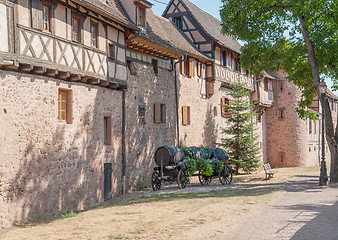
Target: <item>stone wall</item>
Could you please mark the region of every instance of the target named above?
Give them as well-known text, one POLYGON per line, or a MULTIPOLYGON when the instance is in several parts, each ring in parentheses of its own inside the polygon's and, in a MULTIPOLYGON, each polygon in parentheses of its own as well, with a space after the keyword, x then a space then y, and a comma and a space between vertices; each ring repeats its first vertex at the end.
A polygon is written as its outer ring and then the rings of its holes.
POLYGON ((86 84, 71 82, 66 82, 46 77, 6 71, 0 71, 0 212, 0 227, 7 227, 15 224, 52 218, 72 210, 80 210, 92 207, 103 201, 104 185, 104 163, 112 163, 112 191, 113 195, 121 192, 122 185, 121 180, 121 124, 122 94, 118 91, 86 84), (68 89, 72 95, 73 117, 72 124, 58 123, 58 88, 68 89), (112 145, 103 145, 103 130, 104 116, 111 116, 112 145))
POLYGON ((176 110, 174 80, 174 73, 170 69, 170 65, 159 62, 159 66, 164 66, 159 68, 156 76, 151 63, 151 58, 139 53, 132 52, 127 54, 136 58, 129 57, 134 74, 128 70, 128 89, 126 93, 126 144, 127 166, 127 180, 129 192, 130 191, 151 186, 151 175, 155 166, 154 159, 154 155, 157 148, 164 145, 175 145, 176 131, 176 110), (166 117, 164 123, 154 123, 154 104, 165 104, 166 117), (144 61, 138 60, 139 59, 144 59, 144 61))

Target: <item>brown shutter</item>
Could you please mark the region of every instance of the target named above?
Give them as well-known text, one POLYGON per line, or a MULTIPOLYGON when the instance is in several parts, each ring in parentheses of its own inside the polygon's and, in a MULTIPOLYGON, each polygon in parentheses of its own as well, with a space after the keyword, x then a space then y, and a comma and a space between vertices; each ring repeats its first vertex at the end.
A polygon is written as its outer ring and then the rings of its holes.
POLYGON ((185 125, 190 125, 190 106, 183 106, 182 109, 182 124, 185 125))
POLYGON ((207 82, 207 95, 208 97, 214 94, 214 82, 207 82))
POLYGON ((196 76, 195 75, 195 60, 189 60, 189 78, 196 76))
POLYGON ((184 74, 187 76, 189 76, 189 67, 190 69, 189 62, 189 58, 185 60, 184 63, 184 74))
POLYGON ((181 61, 180 64, 180 74, 183 75, 184 73, 184 61, 181 61))
POLYGON ((166 123, 166 105, 165 104, 161 104, 161 121, 162 123, 166 123))
POLYGON ((41 31, 43 26, 42 15, 42 1, 40 0, 32 0, 32 7, 31 11, 32 17, 32 27, 34 28, 41 29, 41 31))
POLYGON ((203 63, 198 62, 197 65, 197 73, 198 77, 201 77, 201 64, 203 63))
POLYGON ((161 104, 157 103, 155 103, 154 106, 154 123, 161 123, 161 104))
POLYGON ((224 115, 226 110, 225 109, 224 104, 225 106, 225 97, 222 97, 221 100, 221 115, 223 116, 224 115))

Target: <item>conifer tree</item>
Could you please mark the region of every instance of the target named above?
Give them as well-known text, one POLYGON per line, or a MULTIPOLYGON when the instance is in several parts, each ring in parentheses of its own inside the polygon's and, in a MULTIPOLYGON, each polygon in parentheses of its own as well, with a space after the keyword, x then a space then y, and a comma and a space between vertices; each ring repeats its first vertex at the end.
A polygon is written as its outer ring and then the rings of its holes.
POLYGON ((233 90, 229 94, 231 97, 230 104, 223 104, 223 117, 226 119, 228 127, 222 130, 227 137, 221 139, 221 146, 225 148, 229 153, 229 163, 234 165, 236 174, 241 167, 246 172, 250 173, 251 172, 259 167, 259 154, 260 150, 257 144, 257 138, 254 134, 254 124, 252 120, 255 116, 255 112, 252 110, 253 106, 250 102, 250 94, 241 84, 237 83, 233 85, 233 90))

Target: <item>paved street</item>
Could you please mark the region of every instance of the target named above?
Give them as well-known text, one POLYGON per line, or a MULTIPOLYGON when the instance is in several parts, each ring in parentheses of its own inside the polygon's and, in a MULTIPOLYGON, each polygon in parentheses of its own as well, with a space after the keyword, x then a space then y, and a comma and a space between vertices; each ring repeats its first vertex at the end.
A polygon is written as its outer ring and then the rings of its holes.
MULTIPOLYGON (((244 216, 243 222, 229 235, 225 238, 234 239, 249 239, 253 240, 272 239, 280 239, 315 240, 319 239, 334 240, 338 239, 338 230, 337 226, 338 216, 338 186, 322 187, 318 187, 318 177, 310 176, 301 176, 289 180, 285 185, 286 192, 284 196, 272 203, 270 203, 263 209, 258 210, 249 216, 244 216)), ((225 239, 224 235, 218 239, 225 239)))

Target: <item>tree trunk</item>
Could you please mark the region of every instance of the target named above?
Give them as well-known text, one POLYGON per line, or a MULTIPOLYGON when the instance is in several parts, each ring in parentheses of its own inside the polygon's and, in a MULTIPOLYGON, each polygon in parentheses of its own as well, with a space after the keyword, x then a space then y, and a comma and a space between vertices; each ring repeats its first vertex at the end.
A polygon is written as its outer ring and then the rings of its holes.
MULTIPOLYGON (((334 183, 338 182, 338 148, 337 150, 338 142, 338 135, 337 131, 338 125, 338 121, 336 127, 336 131, 334 131, 331 109, 327 98, 325 97, 324 103, 320 97, 322 109, 324 113, 325 117, 325 129, 325 133, 327 144, 328 144, 331 156, 330 181, 334 183)), ((302 30, 302 34, 309 54, 308 61, 310 62, 312 71, 312 78, 315 89, 319 97, 319 91, 318 86, 320 82, 320 75, 318 62, 316 56, 314 45, 311 41, 307 23, 305 17, 301 16, 299 19, 301 24, 302 30)))

